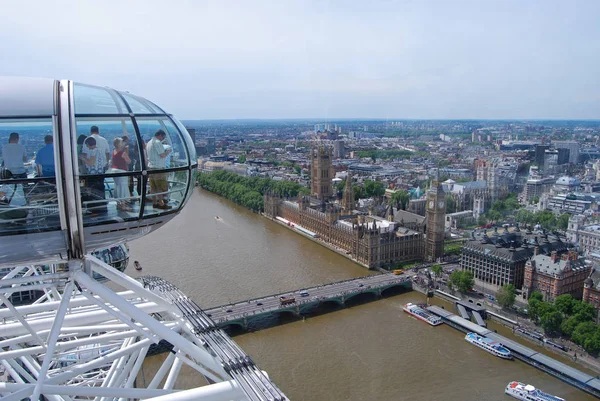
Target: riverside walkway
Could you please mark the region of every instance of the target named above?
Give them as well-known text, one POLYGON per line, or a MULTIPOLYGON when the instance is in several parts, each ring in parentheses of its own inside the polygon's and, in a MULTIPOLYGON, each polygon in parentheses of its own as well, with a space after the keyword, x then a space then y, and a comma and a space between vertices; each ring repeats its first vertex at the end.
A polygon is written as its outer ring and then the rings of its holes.
POLYGON ((412 289, 411 275, 397 275, 386 273, 341 281, 294 291, 290 291, 212 308, 204 310, 218 326, 222 327, 236 325, 246 330, 250 320, 271 315, 278 315, 288 313, 296 316, 309 315, 314 308, 320 305, 331 303, 344 307, 347 301, 356 297, 367 297, 374 300, 382 296, 388 290, 399 287, 412 289), (282 299, 295 300, 287 304, 282 304, 282 299))
POLYGON ((458 330, 465 332, 474 332, 500 343, 505 347, 509 349, 514 357, 551 375, 583 391, 596 397, 600 397, 600 378, 596 377, 587 374, 521 344, 496 333, 484 327, 480 326, 437 306, 431 306, 427 309, 436 315, 441 317, 444 322, 458 330))

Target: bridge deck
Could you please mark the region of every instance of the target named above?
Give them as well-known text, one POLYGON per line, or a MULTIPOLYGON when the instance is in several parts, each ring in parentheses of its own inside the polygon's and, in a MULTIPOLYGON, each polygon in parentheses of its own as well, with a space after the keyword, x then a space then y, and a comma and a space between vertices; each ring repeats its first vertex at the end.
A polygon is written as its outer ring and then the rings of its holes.
POLYGON ((410 277, 406 275, 380 274, 346 280, 284 293, 275 294, 264 297, 211 308, 205 310, 217 324, 262 314, 286 310, 293 310, 302 305, 322 302, 333 301, 343 303, 343 300, 362 293, 378 293, 383 290, 394 286, 411 284, 410 277), (294 298, 296 302, 286 305, 281 305, 281 297, 294 298), (300 293, 305 293, 304 297, 300 293))

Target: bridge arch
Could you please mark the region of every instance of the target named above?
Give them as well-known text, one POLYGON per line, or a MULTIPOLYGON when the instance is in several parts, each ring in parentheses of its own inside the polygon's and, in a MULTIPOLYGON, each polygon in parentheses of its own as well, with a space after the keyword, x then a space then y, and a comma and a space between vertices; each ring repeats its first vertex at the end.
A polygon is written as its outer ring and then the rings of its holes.
POLYGON ((345 303, 347 307, 358 305, 376 300, 380 296, 374 291, 366 291, 364 292, 360 292, 353 294, 347 295, 345 299, 345 303))
POLYGON ((384 297, 388 297, 404 293, 410 290, 407 286, 406 284, 402 283, 400 284, 394 284, 381 289, 381 296, 384 297))

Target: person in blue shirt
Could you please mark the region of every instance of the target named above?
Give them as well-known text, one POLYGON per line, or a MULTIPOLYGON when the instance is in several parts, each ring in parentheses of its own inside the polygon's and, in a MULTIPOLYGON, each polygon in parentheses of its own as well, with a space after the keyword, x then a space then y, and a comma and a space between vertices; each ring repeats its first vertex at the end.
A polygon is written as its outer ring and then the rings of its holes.
POLYGON ((53 139, 52 135, 46 135, 44 139, 45 145, 37 152, 35 160, 36 161, 38 176, 45 177, 55 177, 55 163, 54 156, 53 139))

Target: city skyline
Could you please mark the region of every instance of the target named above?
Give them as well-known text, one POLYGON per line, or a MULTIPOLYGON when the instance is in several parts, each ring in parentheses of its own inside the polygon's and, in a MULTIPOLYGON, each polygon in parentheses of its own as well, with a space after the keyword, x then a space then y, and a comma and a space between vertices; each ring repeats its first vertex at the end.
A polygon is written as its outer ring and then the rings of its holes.
POLYGON ((600 12, 600 3, 584 0, 572 3, 532 1, 476 2, 380 2, 368 5, 358 2, 263 2, 195 3, 127 2, 79 3, 66 1, 50 4, 4 4, 5 21, 0 28, 0 50, 5 56, 0 75, 48 76, 114 87, 154 99, 179 118, 187 120, 272 119, 400 119, 433 120, 457 119, 480 120, 600 120, 600 82, 594 67, 600 60, 600 30, 596 22, 600 12))

